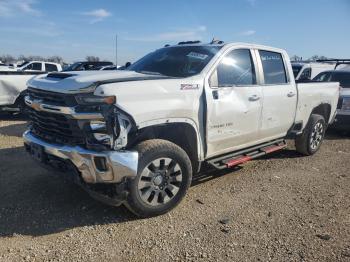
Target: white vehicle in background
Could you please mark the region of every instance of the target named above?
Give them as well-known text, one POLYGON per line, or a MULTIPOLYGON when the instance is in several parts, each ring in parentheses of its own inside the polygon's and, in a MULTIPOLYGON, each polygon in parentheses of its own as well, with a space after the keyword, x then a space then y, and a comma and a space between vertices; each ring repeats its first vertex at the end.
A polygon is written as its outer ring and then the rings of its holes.
POLYGON ((292 67, 295 80, 300 81, 304 81, 313 79, 316 76, 320 73, 329 70, 333 70, 335 67, 335 63, 314 62, 292 62, 292 67))
POLYGON ((62 69, 61 65, 56 63, 46 62, 32 61, 30 62, 26 62, 22 64, 17 67, 9 67, 2 70, 0 67, 0 111, 11 112, 16 112, 20 111, 24 109, 24 102, 23 98, 27 87, 26 82, 33 77, 39 74, 47 72, 52 72, 61 71, 62 69))
POLYGON ((25 103, 29 106, 30 126, 23 136, 26 149, 31 156, 45 166, 60 172, 61 175, 73 179, 95 197, 111 205, 125 205, 138 216, 146 217, 164 214, 179 204, 190 186, 193 174, 198 172, 204 162, 218 169, 229 168, 286 147, 285 138, 294 137, 297 151, 304 155, 314 155, 321 146, 326 128, 335 116, 339 93, 339 83, 296 83, 288 54, 284 50, 255 44, 235 43, 224 44, 221 40, 202 45, 198 40, 161 48, 147 55, 123 70, 107 71, 64 72, 41 75, 29 81, 25 103))
POLYGON ((56 63, 49 62, 35 61, 31 61, 29 62, 27 61, 15 67, 8 67, 8 69, 3 71, 17 71, 36 72, 57 72, 62 71, 62 67, 60 64, 56 63))
POLYGON ((341 69, 337 70, 327 71, 321 73, 313 79, 313 81, 324 82, 339 82, 341 87, 340 96, 339 101, 337 107, 337 114, 334 122, 332 128, 343 131, 350 131, 350 71, 348 70, 341 69))

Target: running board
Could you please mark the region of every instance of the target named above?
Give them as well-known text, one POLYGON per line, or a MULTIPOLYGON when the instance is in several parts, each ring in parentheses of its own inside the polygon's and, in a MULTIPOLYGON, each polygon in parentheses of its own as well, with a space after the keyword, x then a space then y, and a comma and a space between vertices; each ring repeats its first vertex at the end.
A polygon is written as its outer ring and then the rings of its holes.
POLYGON ((213 166, 218 169, 223 169, 235 166, 246 162, 251 160, 262 156, 282 149, 287 146, 285 139, 279 139, 273 141, 256 146, 246 149, 227 154, 219 157, 208 160, 207 162, 213 166))

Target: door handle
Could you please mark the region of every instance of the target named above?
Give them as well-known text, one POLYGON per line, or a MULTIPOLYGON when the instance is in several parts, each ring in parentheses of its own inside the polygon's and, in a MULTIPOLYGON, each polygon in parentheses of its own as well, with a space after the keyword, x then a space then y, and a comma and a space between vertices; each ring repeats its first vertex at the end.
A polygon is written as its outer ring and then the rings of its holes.
POLYGON ((288 97, 292 97, 296 95, 294 92, 290 92, 287 94, 288 97))
POLYGON ((213 99, 215 100, 219 99, 219 94, 217 90, 213 90, 215 91, 212 91, 213 99))
POLYGON ((260 99, 261 98, 257 95, 253 95, 249 97, 249 101, 256 101, 260 99))

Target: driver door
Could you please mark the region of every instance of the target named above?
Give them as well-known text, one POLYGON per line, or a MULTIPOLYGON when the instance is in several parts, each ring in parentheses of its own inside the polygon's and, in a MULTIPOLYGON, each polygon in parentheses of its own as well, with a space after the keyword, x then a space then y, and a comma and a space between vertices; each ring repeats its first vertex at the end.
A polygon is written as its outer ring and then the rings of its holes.
POLYGON ((253 145, 257 142, 262 108, 262 88, 257 84, 256 69, 256 60, 252 51, 248 49, 234 49, 226 53, 209 77, 209 82, 206 86, 207 114, 207 157, 213 156, 240 149, 248 146, 253 145))

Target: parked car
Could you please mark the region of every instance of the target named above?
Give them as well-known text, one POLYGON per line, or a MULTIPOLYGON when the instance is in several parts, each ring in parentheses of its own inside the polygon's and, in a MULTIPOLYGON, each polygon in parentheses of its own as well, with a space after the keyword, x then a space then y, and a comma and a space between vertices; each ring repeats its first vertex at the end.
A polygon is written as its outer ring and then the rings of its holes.
POLYGON ((350 131, 350 71, 346 70, 335 70, 331 71, 327 71, 321 73, 313 79, 314 81, 325 82, 339 82, 341 87, 340 96, 337 108, 337 114, 334 123, 332 127, 336 129, 346 131, 350 131))
POLYGON ((100 62, 91 62, 85 61, 83 62, 78 62, 74 63, 63 70, 66 71, 79 71, 96 70, 100 70, 98 69, 104 66, 113 66, 113 63, 111 62, 102 61, 100 62))
POLYGON ((199 171, 204 162, 218 169, 229 168, 286 147, 285 137, 294 137, 297 151, 304 155, 314 155, 320 147, 327 127, 334 117, 339 96, 339 83, 295 83, 292 67, 287 53, 281 49, 258 45, 237 43, 225 44, 221 41, 211 43, 184 42, 156 50, 123 70, 94 72, 59 73, 36 77, 28 82, 29 89, 25 101, 30 108, 31 124, 23 136, 25 147, 32 157, 44 165, 72 178, 96 198, 112 205, 124 204, 138 216, 145 217, 163 214, 178 205, 190 186, 193 174, 199 171))
POLYGON ((49 62, 35 61, 27 61, 20 64, 15 67, 16 66, 11 66, 7 68, 2 70, 3 71, 8 71, 37 72, 53 72, 62 71, 62 67, 60 64, 56 63, 49 62))
POLYGON ((335 63, 331 63, 311 62, 292 62, 292 67, 294 76, 296 80, 303 81, 311 80, 312 79, 320 73, 324 71, 331 70, 335 69, 335 63))

